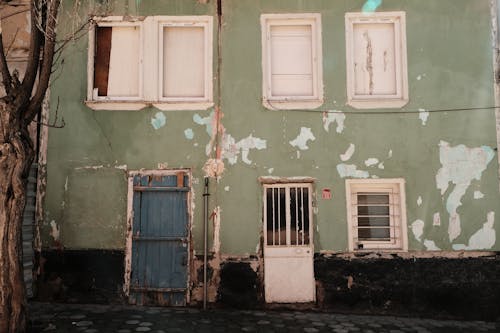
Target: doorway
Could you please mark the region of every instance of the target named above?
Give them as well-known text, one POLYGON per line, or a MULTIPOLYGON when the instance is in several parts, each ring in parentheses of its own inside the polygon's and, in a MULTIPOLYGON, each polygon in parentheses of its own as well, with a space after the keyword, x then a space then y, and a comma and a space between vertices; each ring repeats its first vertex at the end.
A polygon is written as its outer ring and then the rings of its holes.
POLYGON ((126 285, 128 279, 128 288, 129 304, 150 305, 182 306, 188 302, 188 267, 190 250, 189 233, 190 218, 189 213, 190 179, 188 170, 163 170, 157 171, 134 173, 129 176, 129 234, 127 238, 126 285))
POLYGON ((314 251, 312 221, 312 183, 281 183, 279 184, 264 184, 264 271, 265 299, 267 303, 303 303, 315 301, 315 285, 313 261, 314 251))

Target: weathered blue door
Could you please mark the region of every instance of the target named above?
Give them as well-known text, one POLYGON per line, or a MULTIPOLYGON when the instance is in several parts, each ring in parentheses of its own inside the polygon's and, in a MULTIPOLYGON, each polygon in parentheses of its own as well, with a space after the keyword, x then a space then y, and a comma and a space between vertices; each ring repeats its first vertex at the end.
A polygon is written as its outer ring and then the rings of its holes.
POLYGON ((164 176, 148 175, 139 175, 134 177, 133 182, 132 262, 132 267, 130 285, 130 303, 142 305, 166 305, 181 306, 186 304, 188 255, 189 251, 188 234, 189 223, 187 198, 189 191, 188 177, 183 173, 164 176))

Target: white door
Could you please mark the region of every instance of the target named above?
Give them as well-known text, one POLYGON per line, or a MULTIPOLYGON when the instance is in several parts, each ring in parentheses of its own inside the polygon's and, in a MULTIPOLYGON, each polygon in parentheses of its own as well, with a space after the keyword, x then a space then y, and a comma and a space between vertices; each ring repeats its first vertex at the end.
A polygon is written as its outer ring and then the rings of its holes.
POLYGON ((292 183, 294 184, 264 184, 264 268, 265 300, 269 303, 302 303, 315 301, 315 285, 313 263, 314 248, 312 238, 312 184, 292 183))

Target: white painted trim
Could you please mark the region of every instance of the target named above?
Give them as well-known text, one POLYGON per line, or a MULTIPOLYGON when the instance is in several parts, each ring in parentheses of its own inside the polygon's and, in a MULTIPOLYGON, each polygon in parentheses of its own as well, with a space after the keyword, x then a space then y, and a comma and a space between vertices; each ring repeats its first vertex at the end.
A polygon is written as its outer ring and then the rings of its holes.
MULTIPOLYGON (((143 18, 129 18, 125 22, 123 16, 111 16, 107 17, 95 17, 90 25, 89 32, 88 57, 87 62, 87 101, 98 102, 106 102, 108 103, 116 101, 122 102, 125 101, 140 101, 144 99, 143 79, 144 75, 144 35, 145 37, 144 29, 143 18), (97 96, 94 92, 94 74, 95 40, 96 27, 130 27, 132 26, 136 26, 140 28, 139 35, 140 44, 139 51, 139 81, 138 86, 139 92, 138 96, 132 96, 126 97, 122 96, 118 97, 106 96, 97 96)), ((107 110, 111 110, 111 108, 106 108, 107 110)), ((102 109, 94 109, 98 111, 102 109)))
POLYGON ((406 204, 405 187, 405 180, 401 178, 393 179, 347 179, 345 183, 347 211, 348 237, 348 250, 359 252, 366 251, 370 252, 377 251, 408 251, 406 204), (353 187, 361 187, 363 192, 368 192, 381 190, 390 193, 391 189, 397 187, 399 192, 399 220, 391 220, 391 226, 394 225, 396 229, 399 227, 399 233, 400 243, 391 244, 387 242, 363 241, 363 245, 369 245, 360 250, 354 247, 354 222, 352 218, 354 214, 353 209, 352 194, 361 190, 354 191, 353 187))
POLYGON ((157 98, 160 102, 205 104, 213 102, 213 79, 212 81, 213 71, 212 65, 213 59, 213 16, 155 16, 155 21, 157 29, 158 53, 157 65, 158 81, 157 98), (204 76, 205 81, 204 90, 204 96, 200 98, 196 97, 163 97, 163 81, 162 77, 163 69, 163 27, 202 27, 204 30, 204 67, 205 71, 204 76))
POLYGON ((132 110, 137 111, 149 106, 153 106, 163 111, 178 110, 205 110, 213 106, 213 16, 162 16, 136 17, 120 16, 94 17, 89 30, 89 38, 87 68, 87 99, 84 103, 93 110, 132 110), (95 43, 95 32, 96 26, 139 26, 141 43, 140 52, 139 96, 123 97, 95 96, 93 87, 95 43), (160 32, 164 26, 200 26, 204 28, 205 36, 205 94, 203 98, 162 98, 162 81, 160 74, 163 68, 162 57, 163 47, 162 49, 163 37, 160 32))
POLYGON ((137 111, 151 105, 150 103, 139 101, 123 101, 113 100, 105 101, 101 100, 97 101, 88 100, 84 102, 86 106, 94 110, 114 110, 133 111, 137 111))
POLYGON ((214 106, 214 102, 191 102, 193 103, 185 102, 166 102, 156 103, 157 102, 151 104, 158 109, 163 111, 178 110, 206 110, 214 106))
POLYGON ((144 169, 138 170, 131 170, 127 172, 128 176, 127 180, 128 184, 127 199, 127 220, 126 235, 125 258, 125 266, 123 290, 126 297, 129 297, 130 291, 131 274, 132 238, 134 213, 133 208, 133 198, 134 194, 133 185, 133 178, 140 175, 149 176, 171 176, 181 172, 188 176, 188 184, 189 190, 187 193, 187 204, 188 222, 187 231, 188 245, 187 252, 188 254, 186 268, 187 272, 186 291, 186 303, 189 304, 190 300, 190 285, 192 253, 192 238, 191 231, 193 223, 193 218, 192 207, 194 207, 194 199, 192 183, 192 170, 188 168, 171 168, 173 169, 157 170, 148 170, 144 169))
POLYGON ((406 38, 406 13, 402 11, 396 12, 379 12, 367 14, 358 12, 345 14, 346 46, 346 64, 347 86, 347 104, 355 108, 362 109, 389 108, 401 108, 409 102, 408 91, 407 57, 406 38), (390 23, 394 24, 395 41, 395 49, 396 55, 395 59, 396 85, 396 94, 392 95, 373 95, 369 96, 363 95, 356 95, 355 91, 354 72, 354 45, 353 41, 354 35, 354 25, 358 23, 390 23))
POLYGON ((287 13, 285 14, 262 14, 260 18, 261 24, 262 60, 262 86, 263 106, 268 109, 273 110, 282 110, 287 109, 291 110, 298 109, 314 109, 320 107, 323 103, 323 95, 322 42, 322 35, 321 14, 317 13, 287 13), (311 25, 312 29, 312 38, 313 78, 313 96, 273 96, 271 90, 271 66, 270 27, 279 25, 311 25))
POLYGON ((258 178, 259 182, 263 184, 274 184, 293 183, 314 183, 316 179, 316 178, 305 176, 289 177, 267 176, 262 176, 258 178))

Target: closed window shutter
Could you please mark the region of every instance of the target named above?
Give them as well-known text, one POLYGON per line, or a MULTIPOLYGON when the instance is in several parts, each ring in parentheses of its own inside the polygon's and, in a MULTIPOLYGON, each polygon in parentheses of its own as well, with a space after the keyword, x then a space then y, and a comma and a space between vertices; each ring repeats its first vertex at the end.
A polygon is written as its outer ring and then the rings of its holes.
POLYGON ((354 25, 353 37, 354 39, 354 54, 355 94, 360 96, 365 95, 398 95, 396 64, 396 54, 395 33, 394 24, 388 23, 369 23, 363 24, 359 23, 354 25))
POLYGON ((168 98, 196 97, 201 98, 205 97, 205 75, 206 71, 205 66, 205 32, 203 27, 165 27, 163 30, 163 97, 168 98))
POLYGON ((314 96, 313 73, 312 34, 312 25, 271 25, 270 30, 271 92, 271 96, 314 96))

